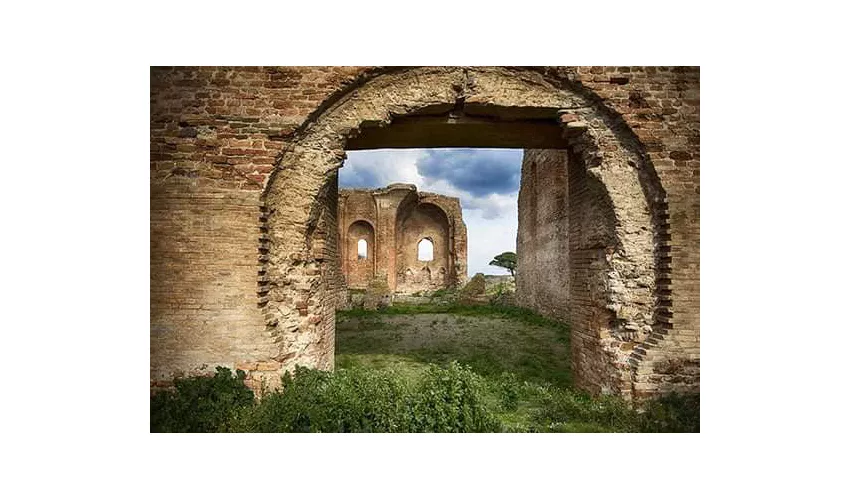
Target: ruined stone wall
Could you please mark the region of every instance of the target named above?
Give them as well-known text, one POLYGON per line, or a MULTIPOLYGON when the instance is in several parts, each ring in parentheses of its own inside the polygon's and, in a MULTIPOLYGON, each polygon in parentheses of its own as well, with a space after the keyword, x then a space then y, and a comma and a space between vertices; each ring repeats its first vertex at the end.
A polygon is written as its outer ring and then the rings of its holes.
POLYGON ((569 222, 567 156, 566 151, 550 150, 526 150, 523 159, 518 207, 519 219, 517 241, 517 301, 519 305, 532 309, 546 316, 569 322, 570 318, 569 290, 570 286, 570 251, 568 235, 570 228, 569 222))
MULTIPOLYGON (((319 305, 323 311, 323 317, 332 316, 337 309, 345 308, 348 301, 346 281, 341 264, 341 258, 342 254, 339 242, 338 224, 338 174, 330 175, 326 184, 319 193, 320 201, 316 206, 320 209, 316 228, 312 234, 308 235, 308 248, 318 264, 322 281, 321 285, 325 288, 328 299, 319 305)), ((335 326, 331 321, 317 322, 317 326, 323 333, 323 349, 334 350, 335 326)), ((307 301, 315 302, 315 298, 310 297, 307 301)))
POLYGON ((667 233, 656 239, 658 277, 656 287, 658 305, 652 333, 636 349, 631 361, 634 370, 633 393, 635 397, 670 391, 699 391, 700 337, 699 307, 700 159, 700 67, 584 67, 576 69, 576 75, 582 84, 618 114, 639 140, 647 158, 652 164, 666 195, 658 215, 658 228, 667 233))
MULTIPOLYGON (((572 313, 570 322, 572 327, 571 352, 574 374, 585 388, 597 388, 603 392, 619 392, 620 387, 631 385, 627 358, 634 346, 630 331, 617 330, 615 306, 617 299, 611 292, 612 278, 618 275, 612 267, 611 258, 618 250, 616 231, 616 217, 605 189, 595 178, 589 175, 578 160, 567 162, 569 190, 568 194, 570 227, 567 236, 570 249, 570 264, 571 284, 568 299, 572 313)), ((542 165, 548 161, 563 166, 564 156, 543 151, 536 158, 542 165)), ((652 275, 645 275, 646 279, 652 284, 652 275)))
MULTIPOLYGON (((262 308, 271 290, 260 264, 269 257, 265 243, 261 194, 278 155, 286 146, 286 137, 335 89, 359 72, 357 68, 204 67, 198 68, 151 68, 150 120, 151 246, 151 299, 150 368, 151 384, 167 384, 173 376, 209 373, 217 366, 246 369, 251 387, 276 384, 283 363, 301 353, 328 350, 327 341, 320 346, 306 341, 283 349, 270 333, 262 308), (292 357, 280 356, 281 350, 290 350, 292 357)), ((302 320, 313 321, 320 315, 306 318, 306 303, 284 306, 302 320)), ((326 325, 321 337, 332 339, 333 324, 326 325)), ((325 214, 325 218, 336 217, 333 209, 325 214)))
MULTIPOLYGON (((663 331, 665 325, 651 314, 664 293, 649 274, 621 274, 613 259, 621 250, 617 229, 634 227, 635 221, 616 218, 607 189, 574 157, 571 162, 566 152, 557 150, 526 150, 523 160, 522 185, 519 200, 517 303, 546 315, 570 322, 573 334, 571 342, 573 369, 577 380, 586 388, 596 388, 608 392, 618 392, 622 386, 631 387, 641 382, 638 373, 628 362, 635 350, 659 337, 653 330, 663 331), (548 262, 561 255, 569 256, 565 264, 548 262), (568 275, 560 277, 555 269, 563 267, 568 275), (567 175, 563 182, 553 177, 567 175), (564 245, 569 250, 560 253, 564 245)), ((681 369, 675 375, 653 371, 652 387, 665 386, 687 391, 693 389, 694 384, 684 383, 681 369)), ((667 349, 665 367, 674 362, 685 368, 689 362, 667 349)))
POLYGON ((151 346, 151 381, 166 381, 176 374, 198 374, 219 365, 236 368, 240 362, 251 360, 268 360, 275 351, 272 340, 265 332, 265 324, 257 303, 258 240, 260 236, 260 211, 257 191, 233 187, 225 188, 203 183, 201 179, 179 176, 169 179, 166 185, 152 184, 150 221, 151 227, 151 346))
POLYGON ((401 214, 399 236, 397 240, 396 291, 404 293, 442 289, 452 285, 449 274, 452 267, 449 256, 449 222, 444 212, 433 204, 421 203, 415 206, 406 214, 401 214), (421 241, 427 239, 433 244, 432 261, 419 260, 419 246, 421 241))
POLYGON ((462 214, 461 204, 458 198, 423 192, 420 196, 420 204, 425 205, 432 205, 439 208, 443 216, 448 219, 447 233, 446 237, 448 241, 446 249, 447 255, 446 263, 447 267, 446 278, 449 286, 457 287, 465 285, 468 279, 468 258, 467 229, 462 214))
POLYGON ((572 327, 571 354, 574 373, 581 386, 616 393, 620 387, 631 383, 631 379, 623 376, 624 359, 634 348, 633 338, 623 338, 616 326, 616 314, 611 309, 617 301, 610 293, 611 276, 616 274, 610 264, 609 256, 617 253, 616 217, 605 190, 584 168, 577 159, 570 160, 567 152, 559 150, 526 150, 523 158, 521 191, 518 202, 520 215, 517 242, 518 267, 517 274, 517 300, 520 305, 569 323, 572 327))
POLYGON ((340 191, 339 235, 344 235, 344 256, 342 268, 350 288, 364 288, 372 276, 385 277, 391 292, 410 293, 456 286, 466 275, 466 231, 458 199, 431 193, 419 193, 412 184, 395 184, 388 187, 374 190, 348 189, 340 191), (418 243, 426 237, 434 244, 433 260, 428 262, 418 261, 418 243), (357 257, 357 240, 365 237, 370 251, 366 260, 357 257), (369 231, 376 226, 378 231, 373 231, 373 240, 369 240, 369 231))
MULTIPOLYGON (((333 306, 340 294, 327 260, 312 248, 315 234, 332 254, 334 235, 321 237, 333 216, 315 207, 331 205, 326 187, 343 158, 344 133, 361 123, 386 123, 391 116, 421 106, 448 112, 459 103, 475 113, 502 108, 513 117, 546 116, 560 108, 568 108, 560 118, 567 133, 589 132, 575 140, 575 152, 587 170, 615 200, 616 210, 646 210, 627 201, 646 197, 653 244, 656 306, 651 320, 653 332, 628 355, 633 395, 640 396, 674 389, 699 390, 699 67, 589 67, 440 69, 417 73, 415 80, 403 73, 419 70, 403 68, 305 67, 201 67, 197 68, 151 68, 150 171, 151 193, 151 383, 178 373, 210 372, 215 365, 243 366, 255 382, 301 363, 329 369, 333 362, 333 306), (372 100, 356 113, 334 111, 351 100, 372 100), (640 177, 643 193, 625 183, 628 165, 640 177), (321 130, 331 147, 315 142, 313 130, 321 130), (277 165, 281 168, 274 183, 268 182, 277 165)), ((616 255, 607 256, 615 282, 642 266, 616 255)), ((647 252, 627 241, 642 228, 614 226, 617 237, 628 242, 627 251, 647 252)), ((395 249, 378 250, 376 258, 395 269, 395 249)), ((395 226, 376 226, 377 237, 394 234, 395 226)), ((615 319, 613 329, 621 329, 634 318, 615 319)), ((573 273, 570 290, 581 289, 573 273)), ((578 257, 570 250, 571 263, 578 257)))
POLYGON ((376 270, 377 241, 376 232, 377 211, 375 201, 370 192, 363 190, 340 190, 338 195, 339 203, 338 213, 341 256, 341 268, 347 288, 365 289, 375 276, 376 270), (358 258, 357 242, 361 239, 367 240, 367 257, 363 259, 358 258))

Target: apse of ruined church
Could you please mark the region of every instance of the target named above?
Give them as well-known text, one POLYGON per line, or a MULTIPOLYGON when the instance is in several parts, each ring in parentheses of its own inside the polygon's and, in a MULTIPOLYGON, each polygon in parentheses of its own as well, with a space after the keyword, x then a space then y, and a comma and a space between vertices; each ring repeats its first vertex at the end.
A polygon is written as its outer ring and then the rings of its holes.
POLYGON ((392 184, 387 187, 373 190, 357 189, 340 189, 338 213, 341 263, 347 286, 351 289, 365 289, 373 279, 385 280, 390 290, 405 294, 453 287, 465 283, 467 272, 467 258, 466 227, 463 221, 459 199, 420 191, 413 184, 392 184))

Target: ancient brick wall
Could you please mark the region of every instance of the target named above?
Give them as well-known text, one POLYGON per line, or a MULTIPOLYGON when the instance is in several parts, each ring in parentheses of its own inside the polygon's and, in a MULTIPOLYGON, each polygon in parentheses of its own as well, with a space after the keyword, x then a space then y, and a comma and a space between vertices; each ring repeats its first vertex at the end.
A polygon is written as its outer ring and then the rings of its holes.
POLYGON ((176 373, 194 374, 219 365, 234 368, 244 360, 268 360, 274 353, 272 340, 265 332, 265 324, 257 304, 257 285, 259 222, 260 214, 258 191, 232 187, 227 189, 201 183, 199 179, 178 176, 163 184, 153 184, 151 191, 151 381, 167 380, 176 373))
POLYGON ((616 112, 635 134, 667 195, 657 215, 660 229, 665 233, 655 240, 658 247, 657 263, 659 271, 656 289, 658 304, 652 333, 636 348, 631 361, 634 370, 633 392, 636 397, 672 390, 685 391, 699 391, 699 306, 700 288, 699 284, 700 120, 700 72, 698 67, 585 67, 576 69, 578 79, 616 112))
POLYGON ((449 257, 449 223, 443 211, 431 204, 418 204, 409 211, 400 222, 400 228, 397 240, 396 291, 410 293, 445 288, 450 284, 448 272, 451 268, 449 257), (419 253, 423 240, 429 241, 432 246, 431 260, 427 261, 419 253))
POLYGON ((372 277, 385 277, 392 292, 409 293, 453 287, 462 282, 466 273, 466 231, 458 199, 431 193, 419 193, 414 185, 395 184, 388 187, 374 190, 350 189, 340 190, 339 234, 344 236, 343 269, 349 288, 364 288, 372 277), (433 243, 433 259, 427 262, 418 260, 418 245, 425 238, 433 243), (360 259, 357 254, 357 243, 361 238, 367 240, 367 259, 360 259))
MULTIPOLYGON (((390 123, 398 114, 451 112, 459 106, 473 114, 498 114, 497 119, 559 119, 576 161, 607 194, 617 214, 633 213, 631 220, 648 220, 632 226, 614 224, 614 233, 622 248, 606 258, 613 274, 604 284, 613 308, 636 275, 652 274, 652 318, 647 319, 641 303, 615 317, 610 329, 625 337, 628 327, 651 325, 653 331, 627 355, 632 395, 640 396, 673 389, 699 389, 699 68, 662 67, 451 68, 339 68, 327 67, 217 68, 151 68, 151 383, 175 374, 209 371, 216 365, 240 365, 251 372, 251 381, 270 380, 297 362, 330 369, 333 359, 333 312, 342 288, 331 264, 336 247, 333 216, 330 185, 343 158, 346 141, 367 125, 390 123), (652 255, 649 265, 638 255, 652 255)), ((465 144, 483 146, 510 136, 521 147, 545 147, 537 139, 551 136, 531 134, 519 127, 498 130, 491 127, 465 144)), ((395 265, 395 249, 378 249, 375 258, 395 265)), ((394 235, 396 227, 376 225, 376 235, 394 235)), ((451 130, 442 136, 467 141, 469 137, 451 130)), ((570 291, 582 288, 572 273, 570 291)), ((570 263, 580 258, 570 249, 570 263)), ((599 391, 598 380, 587 387, 599 391)))
POLYGON ((647 275, 626 276, 616 284, 621 290, 613 289, 609 273, 616 273, 610 258, 619 251, 616 226, 629 226, 633 221, 616 219, 607 191, 575 158, 570 162, 567 152, 556 150, 526 150, 523 160, 522 184, 519 200, 517 302, 542 314, 569 322, 573 332, 571 343, 574 374, 585 388, 602 388, 615 393, 619 386, 631 387, 637 397, 641 390, 657 391, 659 387, 687 392, 698 388, 698 344, 690 344, 697 356, 693 358, 677 347, 685 343, 667 330, 666 316, 653 317, 648 306, 656 306, 667 297, 664 279, 654 281, 647 275), (635 355, 660 346, 649 359, 654 361, 637 365, 633 360, 635 355), (565 244, 569 262, 540 265, 560 255, 565 244), (552 178, 568 171, 567 182, 562 182, 552 178), (623 305, 614 292, 627 296, 629 305, 623 305), (566 276, 559 276, 557 269, 564 269, 566 276), (557 225, 556 231, 546 230, 557 225))
MULTIPOLYGON (((270 258, 264 248, 262 191, 277 157, 286 146, 286 137, 337 87, 359 72, 356 68, 203 67, 199 68, 151 68, 150 167, 151 197, 151 383, 167 383, 174 375, 208 373, 218 366, 246 369, 252 387, 276 384, 282 364, 281 348, 267 329, 262 306, 269 293, 268 277, 261 273, 262 260, 270 258)), ((299 345, 297 350, 328 350, 327 340, 321 346, 299 345)), ((323 330, 323 338, 332 338, 332 324, 323 330)), ((325 219, 335 217, 334 209, 325 214, 325 219)))
POLYGON ((557 150, 526 150, 523 159, 518 207, 519 219, 517 241, 517 301, 519 305, 532 309, 546 316, 568 322, 570 318, 569 296, 570 282, 570 250, 567 236, 569 232, 567 170, 566 152, 557 150))

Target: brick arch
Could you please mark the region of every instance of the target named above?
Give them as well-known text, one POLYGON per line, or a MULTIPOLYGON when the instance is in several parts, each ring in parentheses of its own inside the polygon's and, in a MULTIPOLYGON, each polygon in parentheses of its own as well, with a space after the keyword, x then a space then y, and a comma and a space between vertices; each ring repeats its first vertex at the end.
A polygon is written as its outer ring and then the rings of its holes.
MULTIPOLYGON (((269 297, 264 307, 268 330, 278 346, 284 370, 298 364, 330 369, 333 365, 334 312, 332 302, 323 299, 332 294, 323 278, 336 263, 325 252, 325 239, 336 233, 322 229, 330 196, 335 196, 336 172, 343 162, 346 146, 397 124, 443 116, 453 120, 456 114, 484 117, 475 126, 474 140, 529 140, 525 147, 564 147, 592 185, 600 187, 609 202, 613 243, 608 247, 593 277, 602 281, 605 307, 593 311, 592 331, 578 332, 590 340, 588 349, 606 365, 602 375, 577 382, 591 390, 630 394, 644 354, 651 345, 640 342, 632 348, 627 341, 636 327, 642 342, 656 327, 661 315, 657 307, 664 286, 658 274, 668 240, 664 193, 653 167, 636 136, 616 113, 605 107, 593 93, 562 75, 557 78, 541 69, 503 68, 408 68, 384 72, 376 71, 325 101, 294 134, 288 148, 280 154, 263 196, 268 250, 263 271, 269 297), (650 296, 636 300, 629 283, 636 276, 647 278, 655 285, 650 296), (277 303, 310 303, 305 315, 281 314, 277 303), (543 132, 544 142, 534 142, 523 125, 530 120, 543 132), (508 133, 487 136, 494 126, 508 133), (560 127, 557 138, 550 133, 554 126, 560 127)), ((573 353, 574 360, 586 356, 587 352, 573 353)))

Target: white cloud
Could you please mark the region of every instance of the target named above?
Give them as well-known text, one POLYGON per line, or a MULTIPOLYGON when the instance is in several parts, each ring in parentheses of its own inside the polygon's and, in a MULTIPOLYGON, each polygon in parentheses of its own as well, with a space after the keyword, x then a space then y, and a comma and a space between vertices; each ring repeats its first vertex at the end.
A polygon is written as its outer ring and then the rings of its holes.
POLYGON ((477 198, 469 197, 464 207, 473 210, 481 210, 481 215, 484 219, 493 220, 499 219, 512 214, 516 220, 517 200, 517 194, 511 194, 509 195, 492 193, 485 197, 477 198))
POLYGON ((391 183, 412 183, 419 186, 424 182, 424 178, 418 174, 416 162, 423 154, 422 150, 412 149, 405 150, 379 150, 353 151, 347 152, 347 158, 340 172, 340 185, 344 187, 383 187, 391 183))
POLYGON ((510 274, 506 269, 488 265, 492 258, 505 251, 515 251, 517 228, 517 215, 515 203, 512 209, 496 218, 485 218, 481 210, 464 210, 464 219, 467 225, 468 239, 468 271, 470 277, 479 272, 486 274, 510 274))

